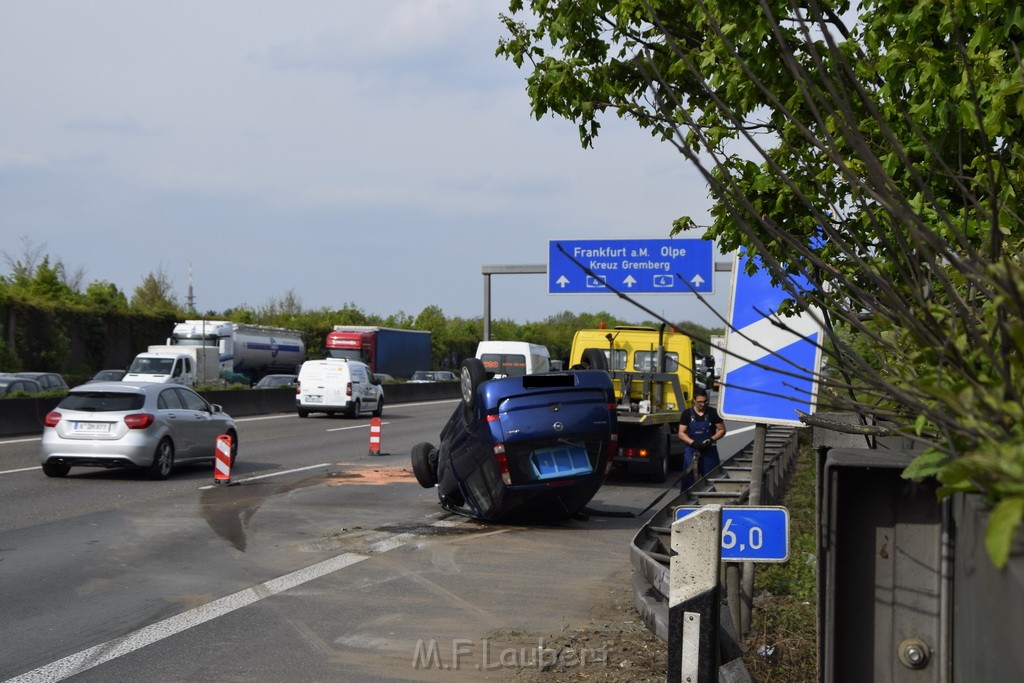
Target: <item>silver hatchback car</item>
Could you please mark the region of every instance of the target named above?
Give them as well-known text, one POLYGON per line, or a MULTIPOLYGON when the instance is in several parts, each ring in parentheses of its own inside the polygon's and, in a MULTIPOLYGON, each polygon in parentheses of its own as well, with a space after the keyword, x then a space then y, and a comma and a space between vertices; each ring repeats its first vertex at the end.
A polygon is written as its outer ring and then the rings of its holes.
POLYGON ((231 461, 233 465, 238 449, 237 427, 232 418, 191 389, 175 384, 132 382, 95 382, 73 388, 45 418, 41 447, 42 470, 48 477, 65 477, 72 466, 115 468, 125 466, 143 468, 152 479, 166 479, 175 464, 214 460, 219 435, 231 436, 231 461))

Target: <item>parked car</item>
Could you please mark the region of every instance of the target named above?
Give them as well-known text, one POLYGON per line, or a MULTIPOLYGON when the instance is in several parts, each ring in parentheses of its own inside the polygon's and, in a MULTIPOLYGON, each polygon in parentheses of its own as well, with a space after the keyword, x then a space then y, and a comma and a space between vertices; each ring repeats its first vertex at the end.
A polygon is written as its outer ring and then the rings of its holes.
POLYGON ((339 413, 356 417, 368 412, 374 417, 381 417, 384 403, 384 390, 380 380, 376 378, 365 363, 342 358, 329 358, 320 360, 308 360, 300 366, 296 391, 296 408, 299 418, 306 418, 310 413, 320 412, 332 415, 339 413))
POLYGON ((378 380, 382 382, 390 381, 394 381, 395 379, 391 374, 383 373, 373 372, 373 376, 378 380))
POLYGON ((20 392, 28 394, 42 393, 44 390, 40 384, 35 380, 12 375, 0 375, 0 395, 7 395, 20 392))
POLYGON ((297 382, 297 375, 289 374, 271 374, 263 377, 255 384, 253 388, 258 389, 267 389, 287 387, 295 387, 297 382))
POLYGON ((415 371, 409 381, 411 383, 421 383, 445 381, 458 381, 459 378, 452 372, 448 371, 415 371))
POLYGON ((105 381, 121 381, 127 373, 127 371, 123 369, 107 369, 105 370, 100 370, 89 380, 86 383, 105 381))
POLYGON ((617 419, 612 381, 606 371, 584 370, 489 379, 480 359, 470 357, 461 366, 462 399, 440 433, 438 446, 425 442, 416 444, 411 451, 412 468, 419 484, 425 488, 436 487, 441 505, 451 511, 487 521, 551 521, 568 518, 580 511, 598 491, 610 468, 617 441, 617 419))
POLYGON ((44 473, 50 477, 65 477, 72 466, 115 468, 120 467, 141 467, 152 479, 166 479, 175 465, 193 462, 214 461, 219 435, 231 436, 231 463, 235 460, 238 450, 238 435, 234 420, 217 405, 210 403, 190 388, 175 384, 120 381, 89 383, 73 388, 45 418, 41 446, 41 462, 44 473))
POLYGON ((15 376, 34 380, 41 386, 43 391, 48 391, 67 390, 69 386, 61 375, 57 373, 45 372, 16 372, 15 376))

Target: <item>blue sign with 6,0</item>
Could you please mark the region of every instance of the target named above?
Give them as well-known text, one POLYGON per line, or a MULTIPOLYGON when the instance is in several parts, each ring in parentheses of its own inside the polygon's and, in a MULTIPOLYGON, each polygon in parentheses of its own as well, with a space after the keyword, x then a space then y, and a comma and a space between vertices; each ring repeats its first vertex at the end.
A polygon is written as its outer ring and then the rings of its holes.
MULTIPOLYGON (((725 561, 770 562, 784 562, 788 560, 789 550, 789 517, 787 508, 775 506, 751 507, 722 507, 722 534, 721 559, 725 561)), ((694 507, 680 507, 675 509, 675 519, 680 520, 701 508, 694 507)))

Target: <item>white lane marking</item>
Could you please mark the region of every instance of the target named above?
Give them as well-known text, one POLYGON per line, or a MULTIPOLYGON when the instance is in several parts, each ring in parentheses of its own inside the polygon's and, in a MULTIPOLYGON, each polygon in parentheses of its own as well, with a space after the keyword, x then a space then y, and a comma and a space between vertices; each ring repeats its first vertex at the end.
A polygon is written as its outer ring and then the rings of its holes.
MULTIPOLYGON (((346 553, 235 593, 125 635, 7 680, 2 683, 54 683, 178 633, 312 580, 369 559, 368 555, 346 553)), ((399 547, 410 540, 421 538, 418 534, 407 532, 377 542, 371 548, 372 553, 384 553, 399 547)), ((438 527, 460 526, 461 520, 437 519, 429 526, 438 527)), ((506 530, 498 530, 485 534, 502 533, 506 530)))
POLYGON ((0 445, 23 443, 38 441, 41 441, 41 436, 37 437, 33 437, 17 439, 7 440, 0 441, 0 445))
MULTIPOLYGON (((319 464, 285 470, 247 477, 243 479, 233 480, 232 483, 239 483, 279 476, 312 469, 331 466, 331 463, 321 463, 319 464)), ((200 490, 206 490, 216 488, 223 486, 222 484, 215 484, 200 487, 200 490)))
POLYGON ((729 436, 739 434, 755 429, 756 425, 749 425, 749 426, 737 429, 732 430, 728 430, 726 436, 729 436))
POLYGON ((346 553, 308 567, 232 594, 123 636, 80 652, 11 679, 4 683, 32 683, 60 681, 116 658, 183 631, 252 604, 258 601, 367 559, 369 556, 346 553))
MULTIPOLYGON (((332 428, 324 430, 327 432, 333 432, 349 430, 356 429, 368 429, 369 425, 368 423, 366 424, 356 425, 344 427, 332 428)), ((386 422, 382 421, 381 426, 390 424, 390 422, 386 422)))
POLYGON ((39 470, 42 468, 39 465, 34 467, 24 468, 10 470, 6 470, 0 471, 0 475, 39 470))

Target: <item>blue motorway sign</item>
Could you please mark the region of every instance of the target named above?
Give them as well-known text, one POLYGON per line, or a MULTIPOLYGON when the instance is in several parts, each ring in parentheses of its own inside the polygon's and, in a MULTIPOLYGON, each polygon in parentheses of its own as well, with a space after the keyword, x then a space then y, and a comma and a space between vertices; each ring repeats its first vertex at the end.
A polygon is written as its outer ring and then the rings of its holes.
MULTIPOLYGON (((725 561, 774 562, 783 562, 789 559, 789 521, 788 508, 773 506, 740 506, 734 507, 722 506, 722 534, 721 559, 725 561)), ((700 509, 696 507, 680 507, 675 509, 675 519, 679 520, 700 509)))
MULTIPOLYGON (((803 426, 799 419, 799 412, 810 414, 815 412, 818 374, 821 366, 821 328, 815 317, 807 313, 783 318, 775 315, 783 301, 792 297, 784 289, 773 285, 769 273, 763 269, 750 276, 744 271, 749 257, 741 248, 733 267, 733 283, 729 322, 726 333, 724 366, 721 370, 721 385, 718 407, 719 413, 727 419, 793 426, 803 426)), ((793 284, 805 290, 811 286, 804 280, 793 284)))
POLYGON ((549 257, 547 271, 550 294, 608 294, 616 292, 635 294, 711 293, 713 289, 713 242, 700 239, 622 239, 618 240, 549 240, 549 257))

